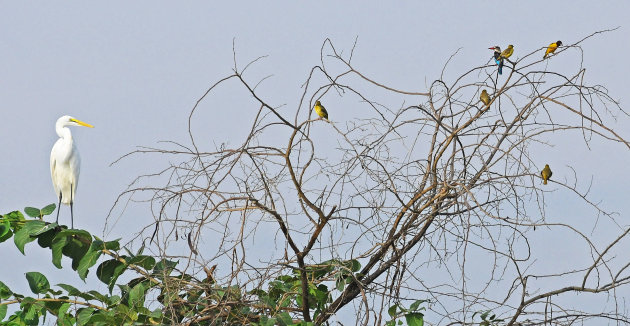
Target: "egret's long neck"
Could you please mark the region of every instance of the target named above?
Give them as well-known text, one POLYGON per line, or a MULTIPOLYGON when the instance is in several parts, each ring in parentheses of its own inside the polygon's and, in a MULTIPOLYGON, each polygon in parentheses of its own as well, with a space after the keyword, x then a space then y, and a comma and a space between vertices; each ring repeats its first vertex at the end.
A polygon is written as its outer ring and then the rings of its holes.
POLYGON ((71 140, 72 140, 72 136, 70 131, 69 128, 68 128, 62 124, 58 124, 60 123, 56 124, 56 132, 59 137, 64 139, 71 140))

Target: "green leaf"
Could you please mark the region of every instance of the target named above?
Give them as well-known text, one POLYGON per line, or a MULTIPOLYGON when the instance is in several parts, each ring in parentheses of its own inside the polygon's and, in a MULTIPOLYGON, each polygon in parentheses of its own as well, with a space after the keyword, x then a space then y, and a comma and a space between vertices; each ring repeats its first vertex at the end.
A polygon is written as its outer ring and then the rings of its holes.
POLYGON ((88 269, 95 265, 102 252, 99 246, 102 246, 102 243, 97 240, 93 242, 88 250, 79 262, 77 267, 77 271, 81 279, 83 280, 87 277, 88 269))
POLYGON ((58 233, 54 238, 52 242, 52 259, 53 263, 56 267, 61 268, 61 263, 62 255, 66 255, 72 259, 72 267, 75 271, 78 268, 80 261, 88 250, 91 244, 92 238, 88 232, 83 230, 67 229, 58 233))
POLYGON ((77 322, 77 326, 83 326, 87 324, 92 316, 95 310, 94 308, 89 307, 85 308, 78 309, 76 316, 77 322))
POLYGON ((42 233, 37 236, 37 240, 40 247, 45 248, 51 248, 52 244, 52 240, 53 240, 55 236, 59 231, 56 229, 57 225, 53 223, 54 224, 49 224, 55 227, 54 228, 45 232, 42 233))
POLYGON ((64 231, 68 230, 64 230, 60 232, 53 238, 51 247, 52 249, 52 262, 58 269, 62 268, 61 262, 63 249, 67 244, 70 240, 71 235, 70 235, 64 231))
POLYGON ((129 293, 129 302, 132 307, 142 307, 144 306, 145 296, 146 290, 147 290, 143 283, 140 283, 133 287, 133 288, 129 293))
MULTIPOLYGON (((110 294, 115 283, 116 279, 125 271, 126 265, 115 259, 111 259, 104 262, 99 265, 96 272, 97 277, 104 283, 108 285, 110 294)), ((121 258, 127 258, 122 256, 121 258)))
POLYGON ((101 250, 105 248, 104 242, 102 240, 95 236, 92 237, 94 238, 91 245, 95 250, 101 250))
POLYGON ((67 292, 69 296, 78 296, 83 293, 82 292, 78 290, 78 289, 71 285, 61 283, 56 285, 60 287, 63 289, 67 292))
POLYGON ((145 269, 146 270, 151 270, 156 265, 156 261, 154 257, 141 255, 142 256, 137 256, 129 258, 127 261, 128 264, 133 264, 141 267, 145 269))
POLYGON ((351 268, 352 272, 357 272, 361 269, 361 265, 359 261, 354 259, 350 261, 352 262, 352 264, 351 268))
POLYGON ((33 217, 39 218, 40 216, 40 210, 36 208, 32 207, 26 207, 25 206, 24 211, 28 216, 33 217))
POLYGON ((119 325, 123 324, 121 322, 117 322, 115 318, 109 314, 112 314, 108 312, 97 311, 89 320, 89 325, 107 326, 108 325, 119 325))
POLYGON ((40 211, 42 215, 43 216, 52 214, 55 210, 56 206, 57 205, 53 203, 51 204, 50 204, 41 209, 40 211))
POLYGON ((148 320, 152 325, 161 325, 163 324, 162 319, 164 318, 160 309, 156 309, 147 317, 149 317, 148 320))
POLYGON ((33 298, 26 298, 21 304, 22 311, 24 312, 24 320, 27 325, 39 325, 39 317, 46 311, 42 312, 43 305, 39 303, 33 298))
POLYGON ((282 276, 278 276, 277 279, 279 281, 287 283, 293 282, 298 279, 297 278, 289 275, 280 275, 282 276))
POLYGON ((162 318, 163 314, 162 310, 160 308, 156 308, 151 312, 149 316, 153 318, 162 318))
POLYGON ((26 277, 30 288, 33 293, 38 294, 42 294, 47 292, 50 288, 50 284, 47 279, 42 273, 36 272, 27 272, 26 277))
POLYGON ((15 222, 24 221, 25 219, 22 213, 18 211, 13 211, 3 216, 3 217, 11 222, 15 222))
POLYGON ((0 281, 0 299, 4 299, 2 300, 9 298, 13 293, 9 288, 9 287, 5 285, 6 284, 0 281))
POLYGON ((177 266, 177 262, 175 261, 170 260, 162 259, 155 265, 154 272, 158 273, 167 270, 170 272, 166 273, 168 276, 172 270, 177 266))
POLYGON ((67 313, 70 307, 70 303, 63 303, 59 309, 58 312, 57 317, 58 317, 57 321, 57 325, 63 325, 63 326, 67 325, 71 325, 73 324, 70 324, 71 315, 70 317, 67 313))
POLYGON ((7 312, 8 306, 6 305, 0 305, 0 321, 2 321, 5 317, 7 312))
POLYGON ((15 234, 14 238, 14 242, 18 249, 24 254, 24 246, 28 243, 33 241, 37 238, 31 235, 38 233, 42 229, 46 227, 46 224, 42 221, 36 220, 32 220, 26 222, 22 228, 15 234))
POLYGON ((26 325, 22 316, 24 312, 20 311, 16 311, 12 316, 11 315, 7 324, 9 326, 21 326, 26 325))
MULTIPOLYGON (((49 311, 54 312, 58 311, 61 306, 62 306, 63 302, 47 301, 45 302, 44 303, 45 309, 47 309, 49 311)), ((65 296, 60 296, 62 297, 58 297, 61 299, 68 298, 65 296)))
MULTIPOLYGON (((72 236, 70 243, 63 248, 63 254, 67 256, 72 259, 72 266, 73 270, 77 270, 80 262, 86 253, 89 249, 91 245, 91 237, 88 233, 87 239, 84 234, 76 234, 72 236)), ((81 232, 86 232, 84 231, 78 231, 81 232)), ((72 231, 77 231, 76 229, 72 231)))
POLYGON ((300 326, 314 326, 314 323, 312 322, 307 322, 301 321, 296 324, 293 325, 300 326))
POLYGON ((330 297, 328 290, 328 288, 323 284, 321 284, 317 286, 316 291, 314 291, 314 295, 316 299, 317 303, 320 308, 323 308, 324 306, 328 301, 330 297))
MULTIPOLYGON (((48 224, 44 223, 44 226, 38 229, 30 234, 32 236, 39 236, 49 231, 53 230, 53 231, 57 229, 57 225, 54 223, 52 223, 48 224)), ((40 221, 35 221, 38 222, 40 221)))
POLYGON ((108 250, 118 251, 120 248, 119 239, 111 241, 109 241, 104 243, 104 248, 108 250))
POLYGON ((130 312, 130 310, 126 305, 122 304, 120 305, 118 305, 113 309, 116 315, 121 316, 126 320, 130 312))
POLYGON ((267 318, 266 316, 262 316, 265 318, 261 318, 261 320, 259 323, 259 325, 264 326, 272 326, 276 325, 276 318, 267 318))
POLYGON ((389 313, 390 317, 395 317, 397 313, 398 308, 398 304, 396 304, 392 306, 388 309, 388 315, 389 313))
POLYGON ((418 312, 415 312, 411 313, 405 314, 405 319, 408 326, 422 326, 424 325, 423 314, 418 312))
POLYGON ((282 326, 293 325, 293 321, 290 315, 286 312, 282 312, 282 313, 277 314, 273 317, 276 317, 278 324, 282 326))
POLYGON ((87 293, 93 296, 98 300, 104 303, 109 303, 110 301, 110 299, 106 296, 94 290, 92 290, 88 292, 87 293))
POLYGON ((336 289, 341 292, 344 290, 346 283, 346 279, 344 278, 337 278, 336 283, 336 289))
POLYGON ((177 262, 162 259, 155 265, 153 273, 157 275, 163 274, 161 275, 170 275, 171 271, 177 266, 177 262))
POLYGON ((0 221, 0 243, 5 241, 10 238, 13 234, 10 223, 8 220, 4 220, 0 221))
POLYGON ((140 277, 136 278, 135 278, 129 281, 126 285, 130 287, 130 289, 140 283, 145 283, 145 286, 148 286, 147 282, 147 278, 143 276, 140 277))
MULTIPOLYGON (((409 310, 412 311, 416 311, 420 305, 421 304, 429 300, 417 300, 411 304, 409 310)), ((423 309, 421 310, 424 310, 424 306, 423 309)))

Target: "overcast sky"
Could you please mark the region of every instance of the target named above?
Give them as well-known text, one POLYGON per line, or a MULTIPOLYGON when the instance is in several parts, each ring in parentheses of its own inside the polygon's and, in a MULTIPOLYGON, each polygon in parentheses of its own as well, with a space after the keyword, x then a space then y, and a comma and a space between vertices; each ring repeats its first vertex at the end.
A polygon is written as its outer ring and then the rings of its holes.
MULTIPOLYGON (((438 77, 448 57, 460 49, 449 67, 450 71, 463 71, 487 63, 492 45, 515 44, 515 57, 560 39, 567 45, 596 31, 621 26, 618 30, 594 38, 583 44, 587 81, 593 84, 603 84, 627 111, 630 69, 625 56, 630 51, 630 1, 589 1, 451 2, 319 1, 315 2, 277 1, 234 2, 219 5, 209 1, 163 2, 158 1, 56 2, 35 2, 1 1, 0 6, 0 177, 0 212, 4 213, 30 206, 42 207, 57 200, 50 181, 49 160, 50 150, 57 138, 53 127, 57 117, 67 114, 94 125, 94 129, 74 127, 72 131, 82 156, 81 176, 75 206, 75 226, 100 235, 108 212, 117 196, 137 175, 166 164, 134 158, 110 167, 111 162, 140 145, 155 146, 159 140, 187 141, 187 116, 195 102, 211 84, 230 73, 233 64, 232 44, 235 39, 237 54, 243 63, 259 56, 269 57, 257 64, 253 73, 258 76, 274 75, 262 92, 271 105, 296 104, 302 93, 301 86, 312 66, 319 64, 320 48, 325 38, 330 38, 338 49, 348 51, 357 37, 358 42, 353 59, 356 67, 380 82, 406 90, 425 91, 425 85, 438 77)), ((607 144, 589 149, 577 141, 575 150, 544 154, 554 168, 554 178, 572 178, 572 172, 562 172, 562 167, 573 166, 585 183, 593 182, 591 193, 607 210, 620 212, 626 226, 630 210, 627 192, 629 151, 620 145, 607 144)), ((43 266, 51 266, 50 257, 34 246, 27 247, 27 257, 20 256, 12 243, 4 243, 0 251, 4 257, 15 257, 15 270, 0 269, 0 279, 13 278, 22 283, 23 273, 40 268, 37 259, 48 260, 43 266)), ((239 124, 224 123, 240 118, 231 114, 229 97, 223 97, 210 107, 217 120, 208 122, 209 142, 230 142, 224 135, 239 124)), ((132 204, 109 234, 108 238, 129 237, 153 220, 146 207, 132 204)), ((623 118, 613 128, 630 139, 628 118, 623 118)), ((61 222, 69 225, 69 210, 63 206, 61 222)))

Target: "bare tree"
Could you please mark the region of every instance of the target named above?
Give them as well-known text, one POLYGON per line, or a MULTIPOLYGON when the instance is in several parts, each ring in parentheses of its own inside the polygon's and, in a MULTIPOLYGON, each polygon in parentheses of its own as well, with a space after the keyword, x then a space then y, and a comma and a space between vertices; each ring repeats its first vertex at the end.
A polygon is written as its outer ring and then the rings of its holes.
MULTIPOLYGON (((142 148, 130 154, 153 153, 172 162, 162 170, 139 178, 119 198, 150 201, 155 222, 138 235, 141 240, 151 240, 156 254, 180 260, 179 270, 240 289, 239 301, 263 315, 275 309, 289 313, 293 319, 326 324, 343 309, 342 315, 354 314, 358 325, 382 324, 401 315, 395 307, 406 307, 415 300, 424 300, 425 322, 434 325, 502 324, 520 325, 592 323, 591 318, 607 323, 626 324, 630 321, 623 297, 630 279, 630 259, 621 246, 627 244, 629 228, 618 224, 617 216, 600 208, 574 180, 553 178, 544 186, 539 173, 546 163, 531 148, 554 144, 551 135, 570 134, 589 146, 611 141, 622 150, 630 149, 630 143, 611 127, 618 117, 629 117, 602 85, 586 85, 582 45, 601 31, 560 48, 549 58, 542 60, 545 47, 507 59, 501 76, 492 60, 450 79, 443 74, 422 91, 396 89, 375 81, 352 65, 354 46, 345 57, 326 39, 321 48, 321 63, 313 67, 302 86, 298 104, 277 107, 257 92, 258 81, 248 80, 248 68, 260 58, 241 68, 235 57, 233 73, 212 85, 189 113, 190 144, 169 142, 163 148, 142 148), (204 101, 227 82, 250 100, 251 116, 234 118, 235 133, 230 139, 245 139, 237 146, 217 145, 210 151, 211 141, 196 136, 192 126, 204 101), (608 226, 604 237, 592 239, 577 222, 567 218, 561 223, 546 216, 548 207, 565 205, 588 204, 599 224, 608 226), (294 275, 299 285, 289 303, 273 307, 261 301, 256 289, 265 289, 282 275, 294 275), (558 263, 533 247, 532 238, 561 236, 577 260, 558 263), (557 62, 572 56, 578 63, 570 73, 548 70, 550 60, 557 62), (312 109, 316 99, 327 105, 331 120, 319 119, 312 109), (572 194, 572 202, 546 202, 551 190, 572 194), (315 307, 312 289, 324 284, 328 296, 315 307), (485 88, 492 100, 486 105, 478 98, 485 88), (358 113, 352 119, 340 120, 344 110, 358 113), (333 107, 341 99, 354 107, 333 107), (244 134, 236 127, 252 120, 244 134), (378 102, 401 103, 398 108, 378 102)), ((177 322, 195 324, 221 317, 215 310, 204 310, 177 322)), ((224 312, 233 310, 234 301, 217 299, 213 304, 224 312)), ((203 282, 188 279, 172 286, 203 286, 203 282)), ((552 167, 557 175, 565 167, 552 167)))

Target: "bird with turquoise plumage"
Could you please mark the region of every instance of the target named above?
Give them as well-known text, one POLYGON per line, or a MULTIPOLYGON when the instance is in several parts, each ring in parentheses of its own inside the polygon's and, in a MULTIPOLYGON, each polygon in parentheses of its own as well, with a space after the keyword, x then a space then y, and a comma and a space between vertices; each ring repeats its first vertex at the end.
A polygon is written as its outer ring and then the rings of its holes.
POLYGON ((501 74, 502 74, 502 68, 504 63, 504 59, 501 56, 501 49, 499 46, 495 46, 490 48, 488 48, 494 51, 493 53, 493 57, 495 61, 495 62, 498 66, 498 73, 501 74))

